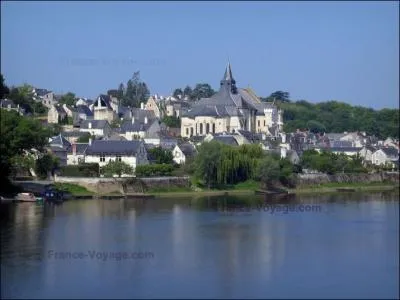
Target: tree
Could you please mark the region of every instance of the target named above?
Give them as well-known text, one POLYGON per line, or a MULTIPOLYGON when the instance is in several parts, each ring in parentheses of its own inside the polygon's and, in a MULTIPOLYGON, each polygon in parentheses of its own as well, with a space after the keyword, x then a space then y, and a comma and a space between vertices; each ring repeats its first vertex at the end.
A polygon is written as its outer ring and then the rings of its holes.
POLYGON ((26 149, 28 151, 33 148, 34 148, 40 151, 43 150, 53 132, 49 129, 44 128, 39 121, 29 118, 20 116, 17 112, 12 111, 0 110, 0 130, 1 134, 0 143, 0 181, 4 180, 7 181, 7 177, 10 173, 11 169, 11 158, 17 155, 22 155, 26 149))
POLYGON ((152 149, 149 149, 148 152, 153 159, 154 159, 157 164, 172 164, 173 162, 173 155, 171 150, 163 149, 163 148, 159 146, 152 149))
POLYGON ((311 120, 307 122, 307 126, 310 132, 311 131, 313 133, 325 133, 326 131, 326 130, 325 126, 321 123, 317 121, 313 120, 311 120))
POLYGON ((124 162, 120 161, 110 161, 109 163, 102 168, 102 173, 107 176, 110 176, 117 175, 120 177, 124 174, 133 174, 133 168, 129 165, 124 162))
POLYGON ((59 159, 53 155, 49 153, 47 153, 43 155, 44 156, 38 158, 36 162, 36 170, 35 170, 38 176, 43 179, 48 177, 47 176, 50 171, 53 174, 55 170, 59 167, 59 159))
POLYGON ((190 86, 186 86, 183 91, 183 93, 184 97, 188 97, 190 100, 192 97, 192 95, 193 91, 191 87, 190 86))
POLYGON ((180 127, 181 125, 180 119, 178 117, 172 116, 165 116, 162 120, 163 123, 169 127, 176 128, 180 127))
POLYGON ((208 98, 214 95, 215 93, 215 92, 208 83, 200 83, 200 84, 196 84, 196 85, 192 92, 191 96, 192 100, 198 100, 202 98, 208 98))
POLYGON ((124 96, 125 92, 125 88, 123 83, 120 83, 119 88, 118 86, 117 96, 118 100, 122 100, 124 96))
POLYGON ((280 175, 280 166, 278 161, 271 156, 267 156, 261 160, 258 165, 256 169, 256 178, 259 180, 268 187, 272 186, 274 182, 278 180, 280 175))
POLYGON ((76 101, 76 97, 74 93, 70 92, 68 92, 68 93, 62 96, 59 101, 60 104, 65 104, 69 106, 74 106, 76 101))
MULTIPOLYGON (((136 107, 140 107, 140 103, 142 102, 146 102, 149 96, 150 96, 150 92, 145 82, 140 81, 140 71, 138 71, 133 74, 132 78, 128 80, 126 89, 123 98, 122 104, 126 106, 136 107)), ((120 88, 122 88, 121 86, 120 84, 120 88)))
POLYGON ((195 170, 196 168, 195 175, 196 177, 203 180, 208 187, 209 188, 218 184, 217 174, 217 170, 222 156, 222 149, 221 144, 217 142, 211 141, 212 142, 207 142, 200 144, 199 151, 195 159, 195 170))
POLYGON ((177 98, 178 100, 179 98, 179 97, 183 96, 183 92, 182 89, 178 88, 179 89, 175 89, 173 93, 173 97, 177 98))
POLYGON ((1 83, 0 88, 0 99, 3 99, 4 96, 9 94, 10 91, 8 87, 7 86, 6 87, 5 80, 2 74, 0 74, 1 78, 0 79, 1 80, 0 85, 1 83))

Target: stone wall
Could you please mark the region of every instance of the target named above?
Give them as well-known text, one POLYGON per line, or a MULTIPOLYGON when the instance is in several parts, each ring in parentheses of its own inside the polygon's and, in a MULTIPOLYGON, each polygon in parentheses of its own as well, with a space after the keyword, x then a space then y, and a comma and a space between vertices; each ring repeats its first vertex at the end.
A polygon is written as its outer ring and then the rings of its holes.
POLYGON ((333 175, 321 174, 299 174, 297 180, 297 186, 300 187, 305 186, 322 184, 329 183, 365 183, 367 184, 373 182, 388 182, 399 183, 399 173, 395 172, 389 173, 390 172, 382 173, 368 174, 367 173, 355 174, 337 174, 333 175))
POLYGON ((99 178, 77 177, 70 177, 56 176, 55 182, 76 184, 84 187, 89 190, 98 194, 103 194, 115 192, 126 193, 141 193, 146 191, 151 188, 179 187, 190 187, 190 181, 189 177, 163 177, 141 178, 129 177, 131 178, 99 178))

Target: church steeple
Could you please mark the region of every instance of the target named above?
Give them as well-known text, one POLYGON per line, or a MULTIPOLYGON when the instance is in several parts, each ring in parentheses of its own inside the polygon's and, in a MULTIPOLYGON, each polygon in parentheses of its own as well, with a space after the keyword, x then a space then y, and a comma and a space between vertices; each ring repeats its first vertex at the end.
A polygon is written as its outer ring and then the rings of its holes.
POLYGON ((227 65, 224 75, 224 76, 220 83, 221 87, 220 87, 221 89, 224 88, 235 94, 237 93, 236 82, 233 77, 230 63, 228 63, 228 67, 227 65))

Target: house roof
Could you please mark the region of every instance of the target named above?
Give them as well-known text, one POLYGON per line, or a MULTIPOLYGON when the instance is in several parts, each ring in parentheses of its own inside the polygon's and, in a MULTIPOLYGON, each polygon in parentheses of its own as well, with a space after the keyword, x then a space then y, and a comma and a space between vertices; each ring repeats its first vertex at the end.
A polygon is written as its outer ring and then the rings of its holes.
POLYGON ((99 102, 101 107, 105 107, 109 109, 113 109, 111 107, 111 100, 110 96, 106 95, 99 95, 95 101, 94 102, 94 107, 98 107, 99 104, 99 102))
POLYGON ((90 110, 88 106, 84 105, 78 105, 75 110, 77 113, 81 114, 85 114, 87 116, 93 116, 93 112, 90 110))
POLYGON ((186 157, 191 157, 195 155, 197 151, 196 152, 196 148, 192 144, 188 143, 184 143, 177 146, 181 149, 181 150, 185 156, 186 157))
POLYGON ((152 124, 157 121, 153 120, 151 123, 149 120, 147 124, 144 124, 146 123, 136 121, 136 119, 135 119, 133 124, 131 119, 129 120, 130 119, 126 120, 121 124, 121 133, 132 132, 139 132, 141 131, 146 132, 152 125, 152 124))
POLYGON ((81 125, 81 128, 85 129, 89 129, 89 123, 91 123, 92 129, 103 129, 108 125, 109 127, 109 124, 107 120, 84 120, 81 125))
POLYGON ((388 147, 386 148, 387 147, 379 149, 382 150, 387 156, 392 157, 397 157, 399 154, 399 152, 396 148, 392 147, 388 147))
POLYGON ((346 135, 342 133, 326 133, 325 136, 331 140, 338 140, 346 135))
POLYGON ((36 92, 37 96, 43 96, 49 93, 50 93, 52 92, 46 89, 35 89, 35 94, 36 92))
POLYGON ((87 132, 75 131, 66 131, 61 134, 65 137, 76 137, 89 136, 91 135, 87 132))
POLYGON ((9 104, 11 107, 12 108, 17 108, 17 104, 16 106, 15 104, 12 100, 8 99, 2 99, 0 102, 0 107, 7 108, 9 104))
POLYGON ((123 117, 125 119, 132 119, 130 118, 134 117, 135 121, 144 122, 145 117, 147 117, 149 121, 152 120, 157 119, 153 110, 149 110, 137 108, 127 108, 129 109, 125 110, 123 117))
POLYGON ((64 108, 60 105, 55 105, 55 109, 57 110, 58 114, 67 114, 64 108))
POLYGON ((233 135, 218 135, 213 137, 213 140, 215 140, 224 144, 235 146, 238 146, 238 142, 237 141, 233 135))
POLYGON ((61 133, 59 135, 52 137, 49 144, 50 144, 50 146, 67 147, 69 147, 71 144, 68 140, 63 137, 61 133))
POLYGON ((332 147, 330 148, 326 148, 326 150, 334 152, 358 152, 363 148, 361 147, 332 147))
POLYGON ((94 140, 91 145, 89 145, 86 151, 86 155, 105 154, 110 154, 131 155, 135 155, 137 152, 140 146, 144 142, 140 141, 118 141, 94 140))
POLYGON ((354 144, 350 141, 342 141, 334 140, 331 146, 336 148, 343 147, 352 147, 353 145, 354 144))
MULTIPOLYGON (((76 154, 85 154, 86 149, 87 149, 89 144, 87 143, 78 143, 74 144, 76 145, 76 154)), ((68 155, 69 154, 72 154, 73 145, 71 145, 67 150, 68 155)))

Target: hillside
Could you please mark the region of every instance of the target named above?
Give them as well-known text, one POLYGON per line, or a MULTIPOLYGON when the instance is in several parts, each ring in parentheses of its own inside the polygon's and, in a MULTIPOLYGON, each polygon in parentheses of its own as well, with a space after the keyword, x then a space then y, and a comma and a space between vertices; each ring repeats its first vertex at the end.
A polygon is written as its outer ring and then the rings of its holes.
POLYGON ((372 110, 374 109, 358 106, 352 106, 346 103, 335 101, 322 102, 315 104, 303 100, 295 102, 277 102, 278 106, 284 110, 284 132, 292 132, 302 128, 307 128, 313 131, 339 132, 364 131, 370 135, 374 135, 381 138, 385 138, 389 136, 395 138, 399 138, 399 109, 390 109, 372 110))

